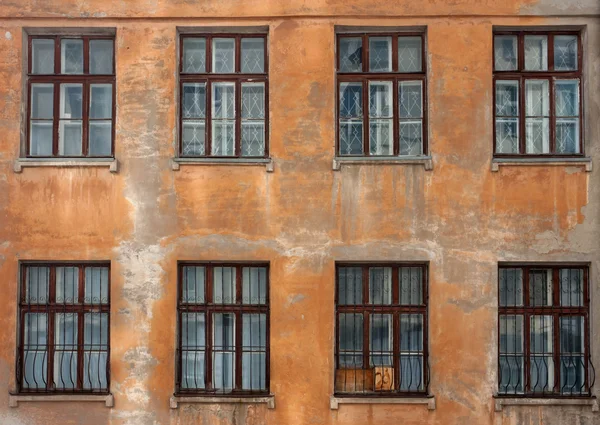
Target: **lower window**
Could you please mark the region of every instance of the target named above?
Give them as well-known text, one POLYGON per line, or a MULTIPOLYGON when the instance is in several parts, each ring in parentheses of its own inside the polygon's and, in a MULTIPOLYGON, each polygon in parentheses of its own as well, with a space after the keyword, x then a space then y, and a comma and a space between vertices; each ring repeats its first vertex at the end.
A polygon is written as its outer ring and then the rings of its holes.
POLYGON ((18 357, 17 378, 20 392, 44 393, 48 392, 73 393, 109 393, 109 373, 110 343, 109 330, 110 308, 110 265, 96 263, 22 264, 21 274, 20 319, 20 340, 18 357))
POLYGON ((393 396, 427 393, 429 380, 427 330, 427 270, 425 264, 337 264, 336 271, 336 359, 335 393, 339 395, 350 394, 393 396))
POLYGON ((242 395, 269 394, 269 325, 268 264, 243 264, 181 263, 179 267, 178 321, 179 325, 178 348, 177 393, 214 394, 238 394, 242 395))
POLYGON ((587 266, 555 266, 533 265, 524 266, 506 265, 499 268, 499 395, 546 396, 588 396, 594 379, 589 350, 589 271, 587 266))

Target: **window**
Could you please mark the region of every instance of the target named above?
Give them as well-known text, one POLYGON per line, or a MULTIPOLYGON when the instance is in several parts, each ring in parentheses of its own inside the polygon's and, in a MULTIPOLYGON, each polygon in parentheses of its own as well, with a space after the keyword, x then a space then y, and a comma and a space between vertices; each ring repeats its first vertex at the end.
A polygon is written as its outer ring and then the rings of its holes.
POLYGON ((269 394, 269 292, 268 275, 269 269, 267 264, 243 264, 181 263, 179 269, 178 320, 179 324, 177 386, 177 393, 214 394, 238 394, 242 395, 269 394))
POLYGON ((590 394, 590 384, 593 380, 589 349, 589 272, 587 266, 511 266, 500 266, 499 273, 499 395, 522 395, 535 397, 548 396, 585 396, 590 394))
POLYGON ((115 72, 114 61, 114 38, 103 36, 62 37, 56 36, 29 36, 28 79, 27 141, 26 156, 32 157, 113 157, 114 121, 115 72))
POLYGON ((424 33, 410 34, 361 34, 352 34, 339 34, 337 40, 337 82, 338 86, 337 113, 337 144, 338 154, 342 156, 415 156, 427 154, 426 62, 424 33))
POLYGON ((17 381, 21 393, 108 393, 110 381, 109 371, 110 343, 110 268, 108 264, 75 263, 65 264, 23 264, 21 270, 21 289, 19 315, 20 321, 20 340, 18 358, 17 381))
POLYGON ((494 145, 495 156, 541 155, 570 156, 583 154, 582 101, 582 51, 580 34, 576 32, 545 32, 503 31, 494 33, 494 112, 495 122, 494 145))
POLYGON ((427 311, 427 271, 425 265, 393 264, 372 265, 368 264, 338 264, 336 268, 336 360, 335 391, 337 395, 353 394, 388 396, 427 393, 429 376, 428 370, 427 311))
POLYGON ((268 59, 265 34, 255 35, 246 34, 240 35, 210 34, 212 35, 185 35, 181 36, 180 82, 180 157, 226 157, 263 158, 268 156, 268 59))

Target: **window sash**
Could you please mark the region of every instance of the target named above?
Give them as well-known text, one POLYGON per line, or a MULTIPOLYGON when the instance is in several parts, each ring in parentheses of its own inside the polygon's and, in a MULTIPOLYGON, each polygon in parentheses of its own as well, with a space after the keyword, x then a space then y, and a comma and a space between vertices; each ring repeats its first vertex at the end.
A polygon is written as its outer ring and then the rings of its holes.
POLYGON ((110 386, 110 265, 106 263, 54 263, 48 264, 26 263, 21 266, 21 292, 19 304, 20 329, 19 356, 17 371, 17 381, 20 392, 31 393, 50 392, 65 393, 108 393, 110 386), (40 339, 39 319, 44 316, 44 336, 40 339), (32 336, 31 320, 37 316, 36 334, 32 336), (39 284, 40 270, 44 270, 42 276, 44 284, 39 284), (38 288, 34 297, 30 287, 38 288), (39 296, 41 287, 43 297, 39 296))

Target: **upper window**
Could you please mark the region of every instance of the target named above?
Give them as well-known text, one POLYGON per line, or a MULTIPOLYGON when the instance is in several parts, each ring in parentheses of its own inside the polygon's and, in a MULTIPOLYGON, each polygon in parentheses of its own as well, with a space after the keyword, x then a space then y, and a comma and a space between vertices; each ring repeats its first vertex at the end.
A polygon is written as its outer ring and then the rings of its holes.
POLYGON ((501 266, 499 270, 499 395, 525 395, 534 397, 551 396, 588 396, 594 380, 593 367, 590 362, 589 315, 589 271, 587 266, 501 266))
POLYGON ((427 328, 427 270, 425 265, 385 264, 381 265, 357 264, 337 265, 336 288, 336 359, 335 394, 387 395, 386 396, 427 393, 429 380, 427 328))
POLYGON ((21 271, 22 280, 19 307, 20 340, 18 356, 17 381, 20 392, 45 393, 49 392, 66 393, 109 393, 110 315, 110 269, 108 264, 57 264, 23 264, 21 271))
POLYGON ((180 143, 179 154, 183 157, 256 157, 260 158, 268 156, 268 58, 266 45, 267 35, 238 35, 211 34, 207 35, 185 35, 181 37, 180 80, 180 143))
POLYGON ((507 32, 503 31, 494 33, 494 68, 495 100, 494 115, 495 119, 494 148, 495 156, 542 155, 566 156, 583 154, 582 97, 582 55, 581 38, 579 32, 507 32))
POLYGON ((26 156, 31 157, 113 157, 114 142, 114 100, 115 86, 114 37, 92 36, 75 37, 71 36, 29 36, 28 77, 27 141, 26 156))
POLYGON ((337 82, 338 86, 337 107, 337 150, 339 155, 348 156, 415 156, 427 154, 426 62, 424 34, 385 34, 381 33, 367 34, 354 34, 339 34, 337 40, 337 82))
POLYGON ((216 394, 269 394, 269 301, 268 264, 247 264, 181 263, 179 268, 178 324, 177 393, 216 394))

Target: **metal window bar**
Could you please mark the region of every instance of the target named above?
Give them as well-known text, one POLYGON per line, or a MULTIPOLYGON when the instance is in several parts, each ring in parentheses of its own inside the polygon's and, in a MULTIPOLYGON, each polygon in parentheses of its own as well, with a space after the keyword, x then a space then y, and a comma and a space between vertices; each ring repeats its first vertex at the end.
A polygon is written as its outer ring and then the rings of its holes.
POLYGON ((203 395, 218 394, 223 396, 250 395, 264 395, 269 393, 269 298, 268 263, 194 263, 184 262, 179 264, 178 316, 179 321, 176 380, 176 394, 188 394, 203 395))
POLYGON ((19 302, 20 318, 20 339, 17 360, 17 384, 19 393, 89 393, 108 394, 110 386, 110 330, 109 325, 110 303, 110 264, 72 263, 29 264, 24 262, 21 267, 21 293, 19 302), (94 317, 99 318, 98 326, 94 326, 94 317), (97 293, 99 297, 91 297, 91 293, 97 293))
POLYGON ((499 384, 498 391, 499 396, 540 397, 578 397, 589 396, 595 381, 595 370, 591 361, 589 327, 589 270, 587 265, 566 265, 562 266, 530 265, 518 266, 508 265, 499 267, 498 377, 499 384))

